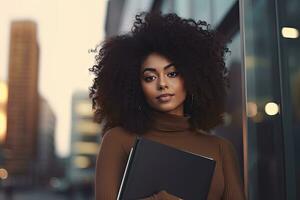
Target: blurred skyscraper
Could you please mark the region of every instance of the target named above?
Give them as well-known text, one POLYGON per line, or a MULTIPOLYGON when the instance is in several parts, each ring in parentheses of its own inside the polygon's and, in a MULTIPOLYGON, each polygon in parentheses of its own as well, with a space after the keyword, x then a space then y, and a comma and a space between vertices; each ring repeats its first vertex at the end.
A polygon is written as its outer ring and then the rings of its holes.
MULTIPOLYGON (((7 117, 7 133, 5 141, 5 147, 9 150, 6 156, 6 166, 10 177, 17 175, 20 177, 30 172, 33 166, 32 162, 36 155, 37 141, 38 115, 38 70, 39 52, 37 40, 37 26, 35 22, 31 21, 15 21, 11 23, 10 42, 9 66, 8 83, 8 90, 7 117)), ((23 176, 22 181, 16 181, 19 183, 25 183, 33 181, 23 176)))
POLYGON ((93 118, 92 105, 87 92, 78 91, 73 94, 72 101, 72 114, 71 137, 71 145, 70 164, 67 171, 68 175, 67 175, 72 189, 73 197, 72 199, 85 199, 93 194, 93 188, 95 168, 96 156, 98 152, 100 140, 100 136, 101 128, 99 124, 93 122, 93 118))
POLYGON ((37 153, 35 171, 38 180, 37 180, 39 184, 48 185, 51 178, 57 175, 58 164, 58 160, 55 151, 54 138, 56 123, 56 117, 52 109, 49 104, 44 98, 40 97, 39 108, 39 125, 38 132, 37 153))

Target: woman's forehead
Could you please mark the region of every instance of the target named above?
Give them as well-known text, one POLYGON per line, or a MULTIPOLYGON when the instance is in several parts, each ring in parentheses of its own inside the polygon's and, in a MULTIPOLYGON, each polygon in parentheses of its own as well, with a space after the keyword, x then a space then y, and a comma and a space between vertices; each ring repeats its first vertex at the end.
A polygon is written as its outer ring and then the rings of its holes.
POLYGON ((174 64, 172 63, 169 64, 163 67, 148 67, 146 66, 142 68, 142 73, 147 72, 145 71, 155 72, 160 71, 164 71, 170 69, 175 68, 174 64))
POLYGON ((149 69, 150 72, 151 70, 152 69, 158 71, 165 70, 169 68, 175 68, 174 64, 168 59, 165 57, 159 54, 155 53, 152 53, 148 55, 142 64, 141 69, 141 71, 146 71, 144 70, 149 69))

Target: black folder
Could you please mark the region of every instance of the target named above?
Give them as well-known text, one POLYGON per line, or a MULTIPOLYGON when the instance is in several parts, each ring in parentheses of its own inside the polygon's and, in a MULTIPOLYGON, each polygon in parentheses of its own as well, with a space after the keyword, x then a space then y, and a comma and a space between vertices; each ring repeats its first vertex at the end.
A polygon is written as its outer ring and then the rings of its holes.
POLYGON ((118 200, 135 200, 145 198, 151 196, 159 191, 164 190, 171 194, 186 200, 206 200, 211 183, 211 180, 214 172, 216 161, 210 158, 185 151, 147 139, 139 137, 136 141, 130 153, 118 194, 118 200))

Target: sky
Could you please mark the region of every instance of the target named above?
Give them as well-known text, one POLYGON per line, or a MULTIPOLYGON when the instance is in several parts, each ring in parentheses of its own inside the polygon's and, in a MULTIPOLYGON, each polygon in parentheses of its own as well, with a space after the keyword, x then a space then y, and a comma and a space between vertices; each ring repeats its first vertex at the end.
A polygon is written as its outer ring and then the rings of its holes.
POLYGON ((73 92, 79 90, 87 90, 91 84, 93 76, 89 73, 88 68, 94 64, 94 58, 95 54, 88 52, 103 40, 104 36, 104 30, 106 6, 107 0, 4 0, 0 0, 0 80, 7 81, 8 74, 9 39, 10 25, 12 20, 22 20, 27 19, 35 21, 38 26, 38 41, 40 49, 39 72, 39 93, 48 101, 56 116, 56 120, 55 142, 57 154, 61 157, 68 156, 70 151, 71 107, 71 97, 73 92))

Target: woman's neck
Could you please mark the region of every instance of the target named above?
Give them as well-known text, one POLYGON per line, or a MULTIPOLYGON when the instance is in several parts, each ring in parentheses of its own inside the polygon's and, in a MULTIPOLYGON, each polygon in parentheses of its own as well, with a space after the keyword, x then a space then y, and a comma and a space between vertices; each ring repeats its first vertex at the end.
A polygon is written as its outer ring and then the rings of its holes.
POLYGON ((170 111, 163 112, 164 111, 157 111, 159 112, 166 113, 164 114, 169 114, 179 116, 184 116, 184 110, 182 105, 181 105, 176 108, 170 111))
POLYGON ((190 126, 189 121, 190 117, 182 114, 181 116, 171 113, 165 112, 161 112, 153 110, 149 113, 152 126, 152 128, 157 130, 171 132, 179 132, 190 129, 190 126))

